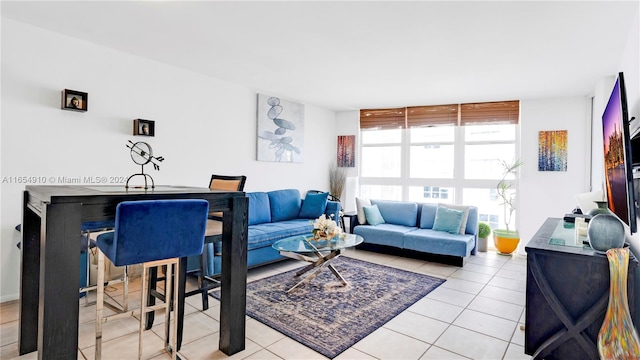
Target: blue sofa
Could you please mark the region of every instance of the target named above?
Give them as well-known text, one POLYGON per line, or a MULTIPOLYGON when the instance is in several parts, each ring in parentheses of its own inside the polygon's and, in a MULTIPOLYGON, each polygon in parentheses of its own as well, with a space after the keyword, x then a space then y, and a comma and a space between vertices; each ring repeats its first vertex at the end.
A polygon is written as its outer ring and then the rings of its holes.
MULTIPOLYGON (((375 225, 369 224, 359 224, 359 220, 354 221, 352 232, 363 237, 363 244, 373 244, 431 254, 451 256, 456 258, 456 264, 462 266, 469 257, 477 253, 478 211, 476 206, 460 207, 456 208, 452 205, 423 204, 414 202, 408 202, 377 200, 370 200, 371 207, 365 206, 365 208, 377 207, 384 222, 375 225), (456 211, 466 213, 466 221, 463 225, 461 220, 456 232, 433 230, 437 215, 444 213, 449 210, 439 209, 439 207, 456 211)), ((362 219, 362 213, 357 217, 362 219)), ((441 219, 445 218, 444 214, 441 219)))
MULTIPOLYGON (((272 244, 287 237, 307 234, 311 235, 313 228, 311 220, 315 219, 324 214, 338 219, 341 206, 339 202, 328 200, 328 193, 307 193, 303 200, 298 189, 284 189, 265 192, 249 192, 245 194, 249 199, 248 222, 248 241, 247 263, 249 268, 254 267, 281 260, 285 258, 272 248, 272 244)), ((207 255, 207 262, 206 267, 207 275, 216 275, 221 273, 221 242, 216 242, 206 247, 207 255)), ((199 258, 189 259, 189 269, 197 269, 199 258)))

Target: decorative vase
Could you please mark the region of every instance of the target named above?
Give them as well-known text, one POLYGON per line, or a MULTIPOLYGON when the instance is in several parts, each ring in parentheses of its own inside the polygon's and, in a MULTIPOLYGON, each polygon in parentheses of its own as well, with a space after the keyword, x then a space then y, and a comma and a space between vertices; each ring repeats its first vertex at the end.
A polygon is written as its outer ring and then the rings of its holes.
POLYGON ((599 354, 601 359, 640 359, 640 341, 632 321, 629 310, 627 296, 627 277, 629 257, 629 248, 611 248, 606 253, 609 264, 610 278, 610 286, 608 306, 603 323, 598 334, 597 343, 599 354))
POLYGON ((499 254, 505 255, 509 255, 514 252, 517 248, 520 240, 518 231, 514 231, 500 230, 493 230, 494 240, 494 244, 499 254))
POLYGON ((588 233, 588 240, 590 245, 596 252, 604 254, 606 251, 612 248, 622 248, 624 244, 625 232, 623 225, 615 216, 610 213, 605 214, 599 214, 593 217, 589 222, 587 233, 588 233))
POLYGON ((610 212, 607 201, 593 201, 597 204, 597 208, 593 209, 588 212, 588 215, 594 216, 600 214, 609 214, 610 212))

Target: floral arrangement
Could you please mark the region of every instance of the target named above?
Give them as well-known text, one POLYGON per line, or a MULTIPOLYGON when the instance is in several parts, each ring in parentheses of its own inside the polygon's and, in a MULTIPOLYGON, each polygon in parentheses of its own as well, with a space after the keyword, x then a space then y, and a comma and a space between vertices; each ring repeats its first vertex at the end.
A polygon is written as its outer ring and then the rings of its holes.
POLYGON ((333 214, 328 218, 323 214, 317 219, 313 222, 313 240, 330 239, 342 233, 342 229, 338 225, 333 219, 333 214))

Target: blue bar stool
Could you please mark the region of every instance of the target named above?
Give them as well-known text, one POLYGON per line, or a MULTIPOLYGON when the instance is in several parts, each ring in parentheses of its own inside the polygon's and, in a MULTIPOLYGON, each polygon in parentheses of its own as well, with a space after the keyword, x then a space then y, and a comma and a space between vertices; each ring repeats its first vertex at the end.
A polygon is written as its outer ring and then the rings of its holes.
POLYGON ((177 359, 177 323, 178 317, 174 316, 172 329, 170 325, 170 308, 177 309, 179 280, 181 274, 173 274, 173 266, 179 271, 179 258, 202 254, 208 211, 208 201, 196 199, 184 200, 150 200, 121 202, 116 207, 115 231, 102 234, 97 237, 96 244, 98 250, 98 272, 97 287, 95 359, 101 359, 102 337, 102 324, 109 319, 133 315, 134 311, 129 311, 104 302, 104 259, 105 255, 115 266, 125 266, 143 263, 138 359, 142 358, 142 336, 146 314, 164 308, 166 317, 165 326, 165 349, 172 354, 173 359, 177 359), (173 279, 173 285, 166 285, 166 298, 164 304, 147 307, 146 302, 149 281, 148 274, 150 268, 167 265, 166 279, 173 279), (114 315, 103 317, 103 304, 119 312, 114 315))

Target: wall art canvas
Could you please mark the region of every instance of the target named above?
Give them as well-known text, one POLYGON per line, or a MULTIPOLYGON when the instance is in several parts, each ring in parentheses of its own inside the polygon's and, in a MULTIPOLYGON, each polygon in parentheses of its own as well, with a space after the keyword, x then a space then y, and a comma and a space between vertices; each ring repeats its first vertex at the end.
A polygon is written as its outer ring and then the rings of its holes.
POLYGON ((558 130, 556 131, 540 131, 539 134, 538 171, 567 171, 568 130, 558 130))
POLYGON ((257 128, 258 132, 257 137, 257 161, 290 162, 303 163, 304 147, 304 104, 284 100, 274 96, 270 96, 258 93, 257 120, 258 124, 257 128))
POLYGON ((355 135, 339 135, 337 142, 337 167, 355 167, 355 135))

